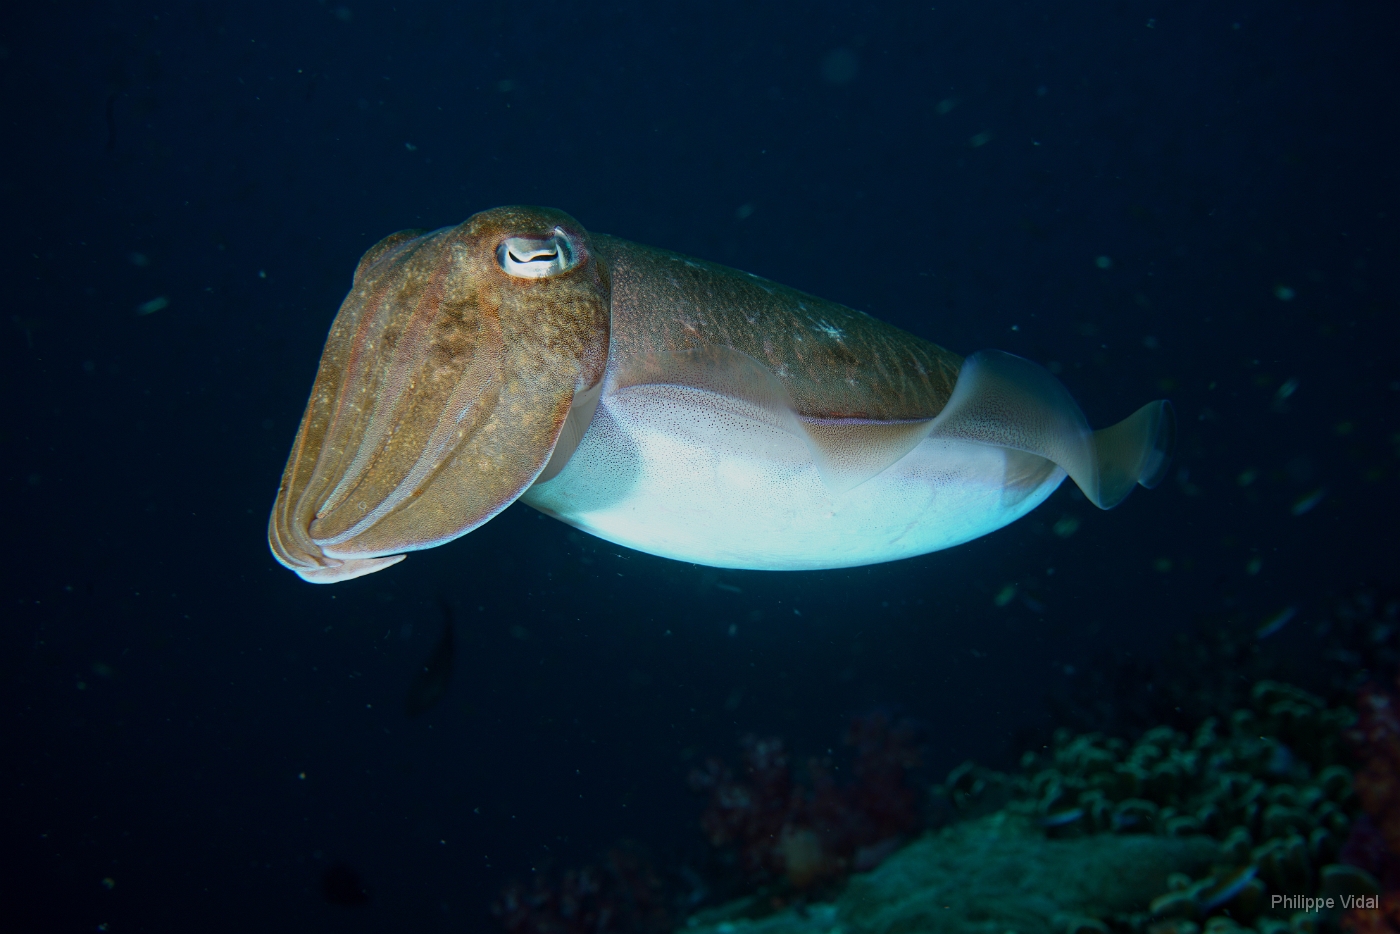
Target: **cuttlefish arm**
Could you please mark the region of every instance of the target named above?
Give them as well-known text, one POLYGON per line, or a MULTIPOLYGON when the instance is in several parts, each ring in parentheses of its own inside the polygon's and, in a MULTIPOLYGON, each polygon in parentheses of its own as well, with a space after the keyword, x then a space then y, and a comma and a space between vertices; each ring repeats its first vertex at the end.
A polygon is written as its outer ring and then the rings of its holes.
POLYGON ((514 501, 545 469, 577 397, 595 396, 606 366, 609 335, 609 283, 606 267, 596 260, 581 226, 559 211, 507 208, 476 215, 458 227, 432 232, 404 231, 368 250, 328 337, 315 384, 279 489, 269 526, 269 542, 277 560, 310 582, 329 583, 361 576, 401 560, 405 552, 440 545, 481 525, 514 501))

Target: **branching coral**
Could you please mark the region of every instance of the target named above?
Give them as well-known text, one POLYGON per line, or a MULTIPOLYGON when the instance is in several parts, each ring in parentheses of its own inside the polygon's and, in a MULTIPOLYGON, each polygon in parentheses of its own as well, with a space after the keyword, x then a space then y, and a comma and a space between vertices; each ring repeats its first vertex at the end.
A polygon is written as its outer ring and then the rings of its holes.
MULTIPOLYGON (((838 783, 832 762, 815 759, 808 762, 808 783, 797 782, 782 740, 744 737, 744 775, 739 779, 717 759, 691 773, 691 787, 710 796, 700 824, 711 843, 736 857, 746 883, 783 880, 794 889, 806 890, 879 863, 919 822, 919 795, 905 777, 919 761, 918 734, 912 723, 877 715, 852 719, 844 741, 855 751, 851 782, 838 783)), ((503 892, 491 909, 503 929, 511 934, 648 934, 670 931, 678 918, 698 900, 680 895, 684 885, 671 884, 636 847, 614 847, 600 862, 561 874, 538 873, 530 886, 516 882, 503 892)))
POLYGON ((1349 733, 1363 765, 1356 775, 1355 788, 1362 805, 1380 831, 1391 854, 1400 854, 1400 714, 1395 696, 1374 684, 1366 684, 1358 693, 1358 722, 1349 733))
POLYGON ((735 852, 739 867, 751 883, 782 879, 794 889, 803 890, 878 864, 919 822, 919 797, 906 780, 907 772, 919 763, 918 732, 910 721, 893 722, 882 713, 852 719, 845 740, 856 752, 851 783, 838 783, 832 763, 823 759, 808 760, 809 786, 795 781, 788 754, 780 739, 743 738, 744 774, 740 777, 714 758, 690 774, 691 788, 710 797, 700 824, 712 845, 735 852))
POLYGON ((1367 814, 1355 826, 1344 850, 1345 857, 1380 878, 1386 891, 1376 908, 1353 909, 1346 914, 1344 926, 1357 934, 1395 934, 1400 931, 1400 713, 1396 695, 1368 682, 1357 693, 1359 720, 1348 733, 1361 766, 1355 777, 1355 792, 1367 814))
POLYGON ((1002 777, 967 764, 954 772, 941 791, 963 812, 976 812, 982 796, 1010 795, 1009 810, 1035 817, 1050 836, 1104 833, 1152 833, 1176 836, 1208 834, 1220 842, 1215 868, 1197 877, 1175 875, 1145 914, 1104 920, 1116 927, 1162 934, 1235 934, 1247 925, 1265 934, 1311 934, 1334 918, 1298 910, 1302 902, 1275 902, 1273 896, 1334 897, 1376 894, 1376 881, 1361 869, 1338 863, 1338 855, 1358 809, 1342 735, 1354 715, 1288 684, 1265 680, 1253 685, 1248 706, 1238 709, 1224 722, 1208 717, 1191 735, 1163 725, 1148 731, 1134 744, 1096 734, 1058 733, 1050 757, 1028 755, 1023 761, 1028 774, 1002 777))
POLYGON ((666 882, 643 854, 631 847, 618 847, 610 850, 598 864, 568 870, 559 879, 543 872, 535 876, 531 887, 518 882, 505 889, 491 909, 503 929, 511 934, 611 934, 616 931, 631 934, 659 934, 672 930, 673 920, 666 882))
POLYGON ((1400 931, 1400 892, 1391 891, 1380 897, 1379 907, 1372 909, 1353 909, 1347 912, 1342 921, 1342 928, 1350 934, 1395 934, 1400 931))

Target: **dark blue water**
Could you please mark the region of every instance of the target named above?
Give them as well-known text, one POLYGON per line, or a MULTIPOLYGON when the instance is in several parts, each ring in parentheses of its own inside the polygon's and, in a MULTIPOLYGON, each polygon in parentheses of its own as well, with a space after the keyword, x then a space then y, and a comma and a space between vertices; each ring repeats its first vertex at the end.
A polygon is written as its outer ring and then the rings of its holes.
POLYGON ((1400 376, 1397 360, 1397 13, 1393 4, 1228 3, 598 4, 77 3, 12 9, 0 25, 0 266, 3 270, 4 627, 0 627, 2 929, 21 931, 491 931, 490 902, 510 880, 586 861, 624 837, 644 843, 662 867, 704 859, 688 772, 708 754, 736 760, 742 733, 779 736, 803 755, 837 747, 850 714, 896 709, 923 722, 930 779, 968 758, 1005 765, 1055 723, 1048 701, 1118 659, 1150 660, 1191 627, 1258 626, 1291 604, 1300 616, 1275 636, 1286 648, 1339 594, 1396 586, 1400 376), (1167 483, 1100 514, 1067 485, 1024 521, 959 549, 868 569, 798 574, 719 572, 625 551, 516 506, 466 538, 359 581, 314 588, 275 564, 265 544, 266 517, 333 316, 361 252, 390 231, 455 224, 476 211, 509 202, 559 206, 591 229, 725 263, 862 309, 962 354, 993 346, 1054 365, 1096 426, 1165 394, 1180 414, 1180 454, 1167 483), (410 719, 403 698, 439 636, 443 600, 458 620, 454 676, 441 703, 410 719), (336 862, 353 867, 371 902, 357 908, 328 903, 322 880, 336 862))

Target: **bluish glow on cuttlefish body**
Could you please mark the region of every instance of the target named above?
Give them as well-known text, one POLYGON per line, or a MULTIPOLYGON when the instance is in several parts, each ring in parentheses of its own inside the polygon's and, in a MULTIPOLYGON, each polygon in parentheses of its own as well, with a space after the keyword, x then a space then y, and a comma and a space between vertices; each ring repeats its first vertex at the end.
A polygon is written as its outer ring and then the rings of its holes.
POLYGON ((851 309, 731 269, 585 231, 570 216, 544 208, 502 208, 476 215, 456 228, 396 233, 367 252, 334 324, 272 514, 268 537, 276 558, 308 581, 330 583, 381 570, 411 551, 445 543, 481 525, 517 499, 591 534, 644 552, 717 567, 792 570, 857 566, 929 553, 987 534, 1034 510, 1068 475, 1102 509, 1118 504, 1136 485, 1155 486, 1167 469, 1174 438, 1173 410, 1165 400, 1149 403, 1111 428, 1093 431, 1067 390, 1047 371, 1024 358, 983 350, 965 359, 851 309))

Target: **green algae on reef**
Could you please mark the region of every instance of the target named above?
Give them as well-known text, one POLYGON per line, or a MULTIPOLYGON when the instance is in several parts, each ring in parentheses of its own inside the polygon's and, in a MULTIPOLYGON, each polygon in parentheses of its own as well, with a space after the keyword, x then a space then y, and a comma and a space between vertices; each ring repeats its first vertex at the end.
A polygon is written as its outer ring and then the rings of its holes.
POLYGON ((914 931, 941 934, 1056 934, 1107 930, 1093 919, 1139 910, 1165 888, 1172 873, 1196 874, 1207 869, 1217 853, 1216 841, 1204 836, 1096 835, 1053 840, 1029 817, 1003 812, 954 825, 912 843, 872 872, 854 877, 834 903, 787 910, 761 919, 716 920, 716 913, 698 915, 685 931, 709 934, 891 934, 914 931))
POLYGON ((1048 752, 1026 753, 1020 775, 1008 775, 965 762, 934 790, 963 820, 909 845, 870 873, 853 876, 831 903, 793 907, 759 918, 767 902, 759 896, 693 916, 684 930, 712 934, 1104 934, 1331 934, 1339 930, 1340 911, 1297 911, 1288 899, 1277 905, 1269 895, 1312 897, 1379 893, 1379 885, 1364 870, 1335 862, 1359 809, 1343 736, 1356 715, 1286 683, 1264 680, 1252 685, 1248 706, 1202 720, 1192 734, 1159 725, 1131 743, 1101 734, 1058 731, 1048 752))

